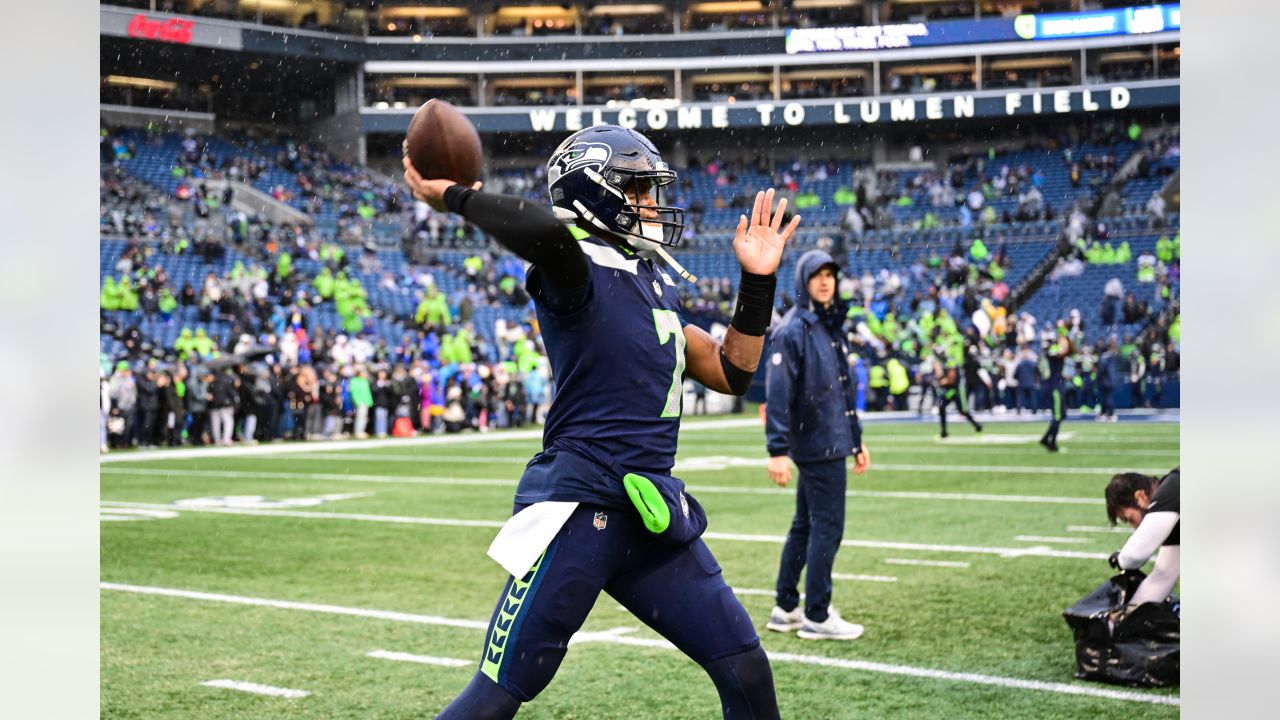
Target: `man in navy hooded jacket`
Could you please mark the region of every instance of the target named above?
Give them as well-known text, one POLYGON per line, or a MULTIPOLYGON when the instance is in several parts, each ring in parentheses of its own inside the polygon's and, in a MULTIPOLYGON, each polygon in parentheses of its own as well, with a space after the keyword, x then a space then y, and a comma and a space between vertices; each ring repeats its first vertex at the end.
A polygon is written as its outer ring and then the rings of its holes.
POLYGON ((861 442, 861 428, 855 405, 857 382, 849 360, 851 352, 843 329, 844 309, 835 299, 839 267, 825 251, 813 250, 801 256, 796 268, 796 303, 775 327, 767 366, 766 431, 770 478, 782 488, 790 484, 792 460, 799 469, 796 512, 784 546, 776 589, 776 604, 766 628, 781 632, 797 631, 802 639, 854 640, 862 634, 863 627, 843 620, 831 605, 833 563, 843 535, 847 478, 846 457, 855 456, 855 473, 861 474, 869 465, 869 454, 861 442), (797 588, 800 574, 807 565, 806 602, 802 612, 797 588))

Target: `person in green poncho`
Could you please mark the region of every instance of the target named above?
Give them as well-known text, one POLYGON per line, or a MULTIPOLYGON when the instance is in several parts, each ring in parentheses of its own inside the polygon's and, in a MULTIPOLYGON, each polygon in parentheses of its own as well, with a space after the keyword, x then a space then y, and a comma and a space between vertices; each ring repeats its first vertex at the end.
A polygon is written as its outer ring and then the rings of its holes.
POLYGON ((313 287, 323 300, 331 300, 334 295, 334 286, 335 282, 332 274, 328 266, 324 266, 317 274, 312 283, 313 287))
POLYGON ((195 353, 194 338, 190 327, 183 327, 178 338, 174 342, 173 349, 178 355, 179 360, 184 362, 195 353))
POLYGON ((102 286, 100 290, 100 310, 104 312, 110 312, 120 310, 121 298, 115 279, 108 275, 103 279, 102 286))
POLYGON ((440 340, 438 354, 441 365, 450 365, 458 362, 454 350, 454 335, 447 333, 442 333, 440 340))
POLYGON ((1110 265, 1117 264, 1117 253, 1112 243, 1106 242, 1103 247, 1101 254, 1102 260, 1102 264, 1110 265))
POLYGON ((975 263, 980 263, 987 259, 989 252, 985 244, 981 238, 975 238, 970 247, 970 257, 975 263))
POLYGON ((212 338, 208 337, 204 328, 201 327, 196 329, 194 338, 192 342, 192 347, 198 356, 203 359, 208 359, 212 357, 215 349, 215 344, 212 338))
POLYGON ((1092 241, 1085 252, 1085 257, 1087 262, 1092 265, 1096 265, 1101 264, 1102 256, 1102 246, 1096 241, 1092 241))
POLYGON ((286 251, 279 253, 277 258, 276 269, 276 277, 282 283, 286 283, 291 281, 292 264, 292 256, 286 251))
POLYGON ((880 322, 879 335, 887 343, 891 345, 896 344, 899 338, 900 331, 895 313, 888 311, 880 322))
POLYGON ((816 207, 820 204, 821 200, 815 193, 809 192, 797 194, 795 201, 795 208, 798 210, 816 207))
POLYGON ((892 409, 897 411, 908 410, 907 398, 910 387, 910 378, 907 369, 897 357, 890 357, 886 363, 885 367, 888 378, 888 391, 892 401, 892 409))
POLYGON ((889 380, 886 370, 882 364, 877 363, 870 366, 868 373, 869 377, 868 387, 872 391, 868 403, 869 409, 880 411, 886 409, 886 404, 889 400, 888 393, 889 380))
POLYGON ((138 308, 138 295, 130 279, 126 276, 122 276, 120 280, 117 284, 117 293, 120 300, 119 305, 119 309, 125 311, 136 311, 138 308))
POLYGON ((426 291, 415 312, 415 322, 424 327, 442 328, 452 323, 453 319, 449 310, 446 298, 435 286, 431 286, 426 291))
POLYGON ((163 318, 166 322, 170 320, 178 306, 178 302, 167 286, 160 288, 158 299, 158 308, 163 318))
POLYGON ((993 261, 987 264, 987 272, 993 281, 998 282, 1004 279, 1006 272, 999 262, 993 261))
POLYGON ((1124 264, 1132 260, 1132 251, 1128 240, 1124 240, 1120 244, 1116 251, 1116 255, 1115 262, 1118 264, 1124 264))
POLYGON ((341 318, 343 331, 349 335, 353 336, 358 335, 364 330, 365 320, 369 313, 368 308, 360 301, 356 300, 351 306, 350 312, 341 318))

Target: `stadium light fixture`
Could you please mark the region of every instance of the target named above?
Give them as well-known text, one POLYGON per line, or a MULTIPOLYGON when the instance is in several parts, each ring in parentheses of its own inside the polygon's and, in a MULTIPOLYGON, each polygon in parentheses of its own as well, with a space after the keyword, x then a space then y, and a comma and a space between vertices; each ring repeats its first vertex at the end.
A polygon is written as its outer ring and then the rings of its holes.
POLYGON ((531 19, 566 18, 572 16, 572 11, 561 6, 553 5, 531 5, 529 6, 506 6, 498 9, 496 16, 501 19, 531 19))
POLYGON ((151 90, 159 90, 170 91, 176 88, 176 82, 147 78, 130 76, 114 75, 108 75, 105 79, 106 84, 111 85, 144 88, 151 90))
POLYGON ((734 1, 704 2, 689 5, 690 12, 701 14, 723 14, 742 13, 763 12, 768 8, 758 0, 738 0, 734 1))
POLYGON ((383 18, 424 18, 431 19, 464 18, 469 17, 469 11, 462 7, 436 6, 398 6, 378 8, 378 13, 383 18))
POLYGON ((642 4, 612 5, 598 4, 590 8, 586 14, 590 16, 621 16, 640 15, 661 14, 667 10, 663 5, 654 3, 642 4))
POLYGON ((794 0, 791 7, 795 10, 826 9, 844 7, 855 7, 861 5, 861 0, 794 0))

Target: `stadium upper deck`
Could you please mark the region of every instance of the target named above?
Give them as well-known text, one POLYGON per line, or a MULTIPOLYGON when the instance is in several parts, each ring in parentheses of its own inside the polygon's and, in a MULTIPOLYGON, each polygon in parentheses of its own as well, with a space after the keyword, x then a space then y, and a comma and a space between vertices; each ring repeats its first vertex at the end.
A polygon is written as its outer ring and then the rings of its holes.
POLYGON ((1179 96, 1180 6, 1158 5, 1079 11, 1079 2, 1002 3, 864 2, 831 1, 529 4, 277 2, 174 0, 160 6, 191 15, 151 12, 156 3, 116 1, 102 6, 103 104, 208 112, 217 107, 220 118, 274 116, 274 121, 305 123, 345 114, 357 119, 360 133, 400 133, 413 110, 427 98, 442 97, 468 108, 481 132, 571 131, 578 123, 613 122, 649 130, 731 127, 830 125, 1101 111, 1176 106, 1179 96), (231 74, 248 78, 228 83, 231 74))

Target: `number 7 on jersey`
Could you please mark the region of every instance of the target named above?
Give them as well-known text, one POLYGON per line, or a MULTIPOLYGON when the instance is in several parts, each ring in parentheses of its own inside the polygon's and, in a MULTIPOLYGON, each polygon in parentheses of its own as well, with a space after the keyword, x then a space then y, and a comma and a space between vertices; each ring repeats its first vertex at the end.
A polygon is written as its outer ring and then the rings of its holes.
POLYGON ((653 315, 660 345, 666 345, 673 336, 676 359, 672 381, 661 417, 680 417, 683 392, 683 385, 682 381, 686 362, 685 351, 686 341, 679 315, 674 311, 654 308, 653 315))

